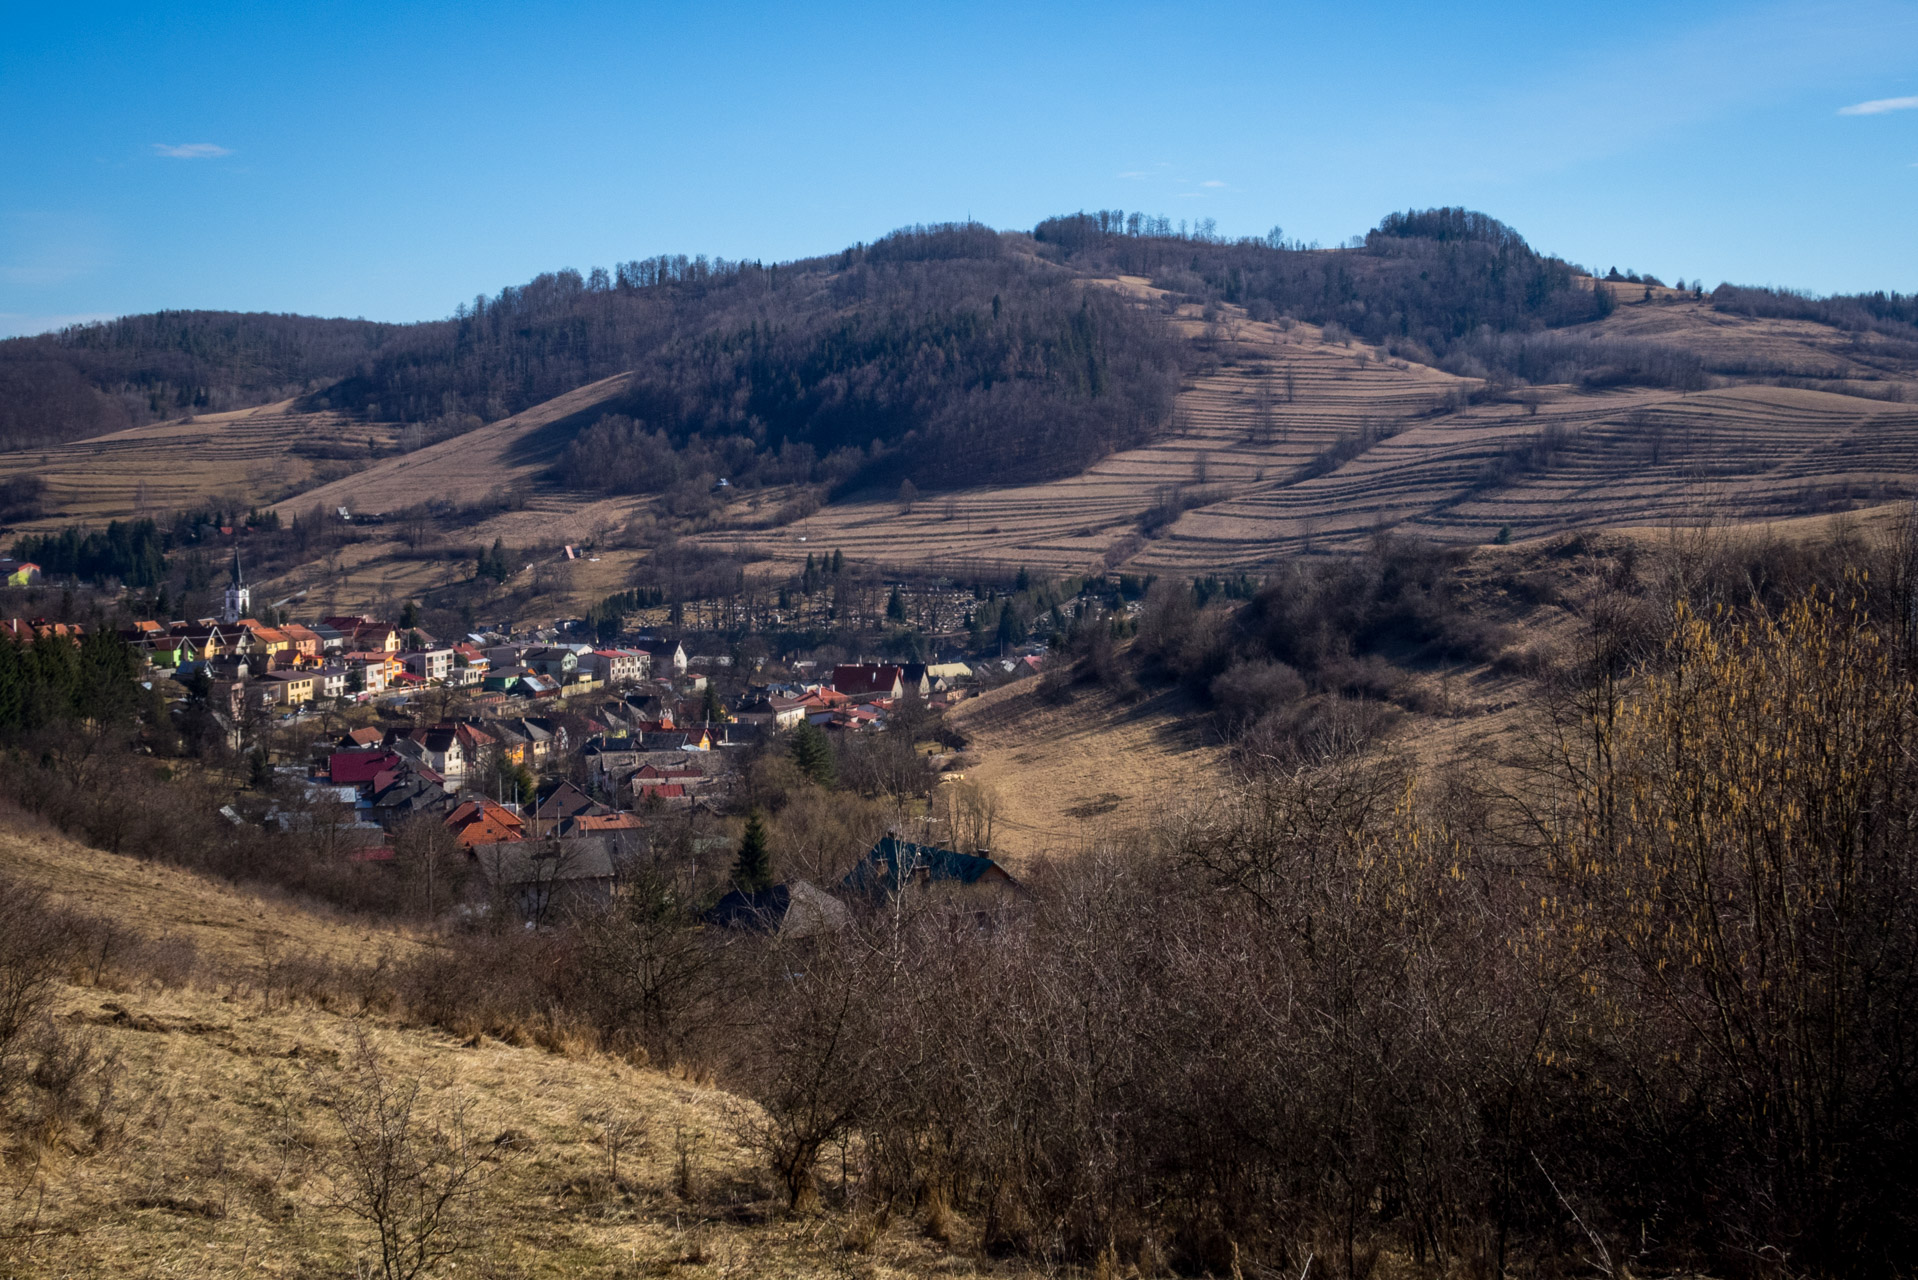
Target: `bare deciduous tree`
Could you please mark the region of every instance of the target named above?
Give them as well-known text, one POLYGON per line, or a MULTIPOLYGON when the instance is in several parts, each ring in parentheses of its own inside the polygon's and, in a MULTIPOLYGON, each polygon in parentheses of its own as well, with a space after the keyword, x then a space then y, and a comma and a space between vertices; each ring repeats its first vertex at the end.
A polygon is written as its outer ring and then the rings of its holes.
POLYGON ((443 1119, 428 1115, 422 1080, 397 1077, 363 1036, 350 1062, 332 1082, 328 1108, 336 1124, 340 1145, 330 1170, 335 1205, 372 1226, 379 1250, 381 1274, 387 1280, 414 1280, 461 1250, 471 1220, 473 1199, 489 1169, 471 1132, 463 1100, 454 1099, 443 1119))

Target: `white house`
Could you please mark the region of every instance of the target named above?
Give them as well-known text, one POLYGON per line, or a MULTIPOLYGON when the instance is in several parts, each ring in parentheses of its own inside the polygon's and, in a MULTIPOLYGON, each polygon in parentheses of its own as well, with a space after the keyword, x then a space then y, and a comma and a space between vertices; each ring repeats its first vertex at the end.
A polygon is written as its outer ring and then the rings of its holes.
POLYGON ((445 682, 454 667, 454 650, 450 647, 433 647, 405 652, 400 656, 406 671, 431 681, 445 682))

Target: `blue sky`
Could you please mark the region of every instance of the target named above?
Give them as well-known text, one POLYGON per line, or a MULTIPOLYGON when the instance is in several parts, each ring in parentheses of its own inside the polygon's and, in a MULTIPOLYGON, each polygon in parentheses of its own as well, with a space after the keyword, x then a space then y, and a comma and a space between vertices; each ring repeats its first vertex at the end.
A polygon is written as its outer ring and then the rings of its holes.
POLYGON ((0 334, 162 308, 267 310, 408 320, 445 316, 461 301, 560 266, 586 268, 665 251, 780 260, 831 250, 908 223, 966 218, 1024 228, 1050 213, 1108 206, 1218 222, 1220 231, 1339 242, 1396 209, 1460 203, 1504 218, 1538 247, 1589 265, 1815 290, 1918 289, 1918 0, 1842 0, 1811 4, 1485 4, 729 5, 420 3, 63 5, 0 3, 0 334))

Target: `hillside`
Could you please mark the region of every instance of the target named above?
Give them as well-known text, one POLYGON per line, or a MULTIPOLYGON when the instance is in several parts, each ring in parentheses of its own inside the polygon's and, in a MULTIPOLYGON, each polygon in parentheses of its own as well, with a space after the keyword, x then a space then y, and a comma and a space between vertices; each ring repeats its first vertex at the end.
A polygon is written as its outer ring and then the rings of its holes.
MULTIPOLYGON (((878 565, 995 573, 1017 569, 1201 573, 1259 569, 1296 553, 1350 552, 1385 531, 1465 545, 1653 523, 1777 520, 1873 504, 1918 491, 1918 330, 1897 294, 1825 299, 1725 287, 1711 294, 1583 275, 1484 216, 1444 210, 1387 218, 1360 246, 1332 251, 1277 242, 1179 239, 1153 221, 1116 214, 1049 220, 1029 235, 964 226, 910 229, 840 254, 778 265, 646 259, 605 272, 545 275, 433 324, 291 341, 287 324, 253 333, 231 318, 201 359, 228 358, 233 385, 264 386, 265 370, 353 368, 297 398, 0 455, 11 532, 214 505, 230 510, 270 502, 280 515, 412 513, 413 530, 356 529, 343 546, 276 556, 264 574, 276 595, 315 589, 340 608, 375 607, 465 583, 477 548, 497 541, 552 566, 562 543, 588 543, 596 555, 516 588, 512 605, 576 611, 631 582, 664 539, 786 572, 823 547, 878 565)), ((62 338, 65 351, 120 350, 90 377, 156 359, 169 325, 134 323, 62 338)))
POLYGON ((616 375, 587 385, 512 416, 405 455, 384 460, 362 472, 300 493, 279 504, 284 516, 316 505, 326 511, 343 505, 356 512, 374 513, 394 512, 429 501, 461 506, 478 503, 498 494, 532 489, 585 422, 595 418, 630 387, 630 375, 616 375))
POLYGON ((0 341, 0 448, 24 450, 107 433, 184 413, 219 413, 301 395, 337 382, 402 328, 363 321, 260 313, 162 312, 69 328, 53 334, 0 341))
MULTIPOLYGON (((1287 554, 1353 549, 1383 530, 1465 544, 1670 521, 1761 521, 1867 504, 1918 491, 1918 363, 1875 356, 1873 397, 1752 383, 1688 392, 1654 388, 1537 387, 1470 400, 1480 384, 1308 326, 1252 321, 1239 308, 1221 308, 1229 340, 1193 306, 1183 306, 1172 323, 1190 343, 1222 350, 1217 366, 1192 377, 1178 396, 1173 433, 1148 447, 1116 453, 1076 476, 1042 485, 967 490, 924 500, 908 512, 895 502, 838 503, 795 525, 787 539, 745 532, 731 541, 792 560, 823 544, 886 563, 1027 564, 1066 571, 1123 566, 1150 571, 1210 572, 1263 566, 1287 554), (1146 537, 1155 510, 1170 502, 1188 509, 1146 537), (1910 387, 1909 401, 1885 398, 1910 387)), ((1816 326, 1727 316, 1690 301, 1622 308, 1603 324, 1631 333, 1707 334, 1725 351, 1748 348, 1791 367, 1856 346, 1848 336, 1816 326)), ((1155 292, 1130 277, 1117 285, 1141 297, 1155 292)))
POLYGON ((417 1112, 429 1126, 463 1125, 480 1155, 474 1200, 456 1215, 463 1251, 452 1266, 499 1277, 731 1273, 745 1265, 801 1276, 841 1274, 850 1257, 877 1274, 968 1274, 975 1269, 908 1225, 878 1233, 842 1214, 780 1218, 738 1136, 750 1105, 698 1082, 601 1055, 420 1027, 392 1010, 370 965, 420 946, 412 937, 322 917, 296 906, 252 897, 188 873, 89 850, 8 817, 0 828, 0 877, 50 890, 60 902, 147 941, 124 941, 105 969, 77 968, 55 993, 56 1023, 89 1046, 90 1106, 0 1157, 0 1274, 61 1276, 351 1274, 378 1260, 367 1228, 339 1205, 349 1171, 336 1104, 362 1087, 370 1060, 394 1087, 422 1086, 417 1112), (861 1253, 841 1249, 849 1230, 861 1253))
POLYGON ((374 463, 379 455, 394 451, 398 427, 330 411, 301 411, 290 401, 151 424, 32 450, 0 454, 0 477, 37 479, 44 487, 36 499, 37 513, 12 524, 12 532, 42 531, 78 522, 93 523, 215 506, 235 512, 263 505, 374 463))

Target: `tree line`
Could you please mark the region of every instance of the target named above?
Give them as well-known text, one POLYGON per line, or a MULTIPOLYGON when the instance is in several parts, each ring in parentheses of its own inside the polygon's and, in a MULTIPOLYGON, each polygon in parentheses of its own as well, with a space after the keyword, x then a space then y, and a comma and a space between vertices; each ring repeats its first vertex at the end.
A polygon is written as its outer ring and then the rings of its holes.
POLYGON ((131 721, 139 701, 135 680, 143 666, 141 658, 113 631, 95 627, 76 644, 61 636, 28 641, 0 636, 0 738, 12 741, 49 727, 80 722, 102 725, 131 721))
POLYGON ((131 588, 151 588, 164 584, 168 575, 167 552, 171 539, 150 518, 110 522, 104 530, 87 530, 75 525, 55 533, 23 536, 14 543, 12 557, 38 564, 47 577, 68 576, 92 582, 116 579, 131 588))
POLYGON ((305 394, 346 374, 405 326, 291 315, 194 311, 167 311, 69 327, 53 334, 0 341, 0 449, 30 448, 100 434, 164 418, 230 409, 305 394))

